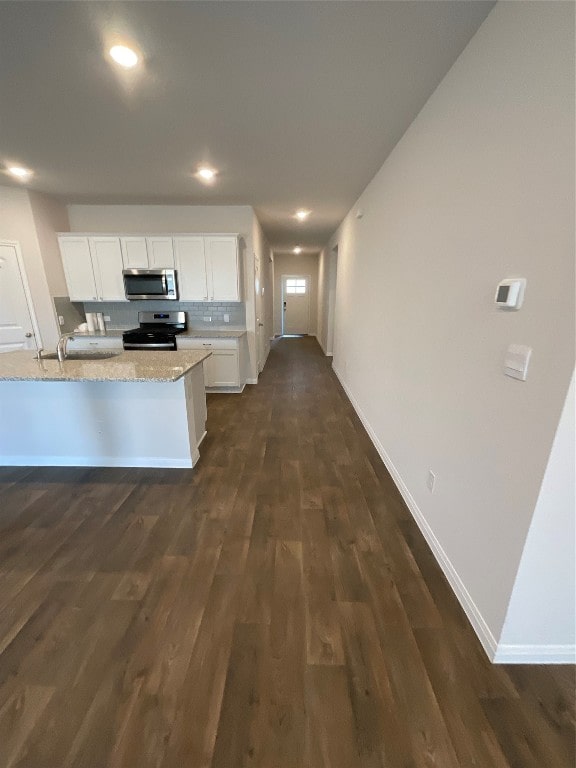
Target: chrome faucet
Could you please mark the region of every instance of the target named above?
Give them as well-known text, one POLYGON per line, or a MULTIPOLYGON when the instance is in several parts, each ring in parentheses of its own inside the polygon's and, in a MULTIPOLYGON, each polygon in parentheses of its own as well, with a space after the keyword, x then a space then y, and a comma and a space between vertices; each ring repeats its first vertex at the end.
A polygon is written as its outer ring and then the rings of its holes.
POLYGON ((63 334, 59 339, 56 352, 59 362, 63 362, 66 358, 67 352, 67 345, 68 341, 73 339, 73 336, 69 334, 63 334))

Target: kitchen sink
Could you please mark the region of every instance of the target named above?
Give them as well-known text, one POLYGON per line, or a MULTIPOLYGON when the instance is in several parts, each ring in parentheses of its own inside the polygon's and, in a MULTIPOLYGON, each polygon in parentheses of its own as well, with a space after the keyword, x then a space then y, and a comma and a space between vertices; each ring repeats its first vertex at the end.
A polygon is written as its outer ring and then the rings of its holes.
MULTIPOLYGON (((78 351, 69 353, 66 356, 65 361, 96 361, 110 359, 115 357, 122 353, 118 352, 97 352, 85 351, 87 352, 78 351)), ((53 360, 58 359, 57 353, 42 354, 42 360, 53 360)))

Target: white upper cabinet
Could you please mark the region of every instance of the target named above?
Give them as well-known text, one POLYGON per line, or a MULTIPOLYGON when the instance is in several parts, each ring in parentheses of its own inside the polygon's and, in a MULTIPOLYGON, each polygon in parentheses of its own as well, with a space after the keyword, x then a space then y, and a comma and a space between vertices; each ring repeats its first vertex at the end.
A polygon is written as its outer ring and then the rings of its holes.
POLYGON ((148 254, 146 241, 146 237, 120 237, 121 244, 123 263, 125 269, 131 269, 148 268, 148 254))
POLYGON ((174 267, 173 241, 171 236, 124 236, 120 238, 121 242, 124 269, 165 269, 174 267))
POLYGON ((59 243, 70 300, 75 301, 97 301, 98 297, 90 249, 87 237, 80 237, 60 236, 59 243))
POLYGON ((174 240, 174 252, 179 290, 179 300, 184 301, 208 301, 207 277, 204 242, 204 236, 176 236, 174 240))
POLYGON ((125 301, 122 273, 123 265, 119 238, 106 236, 94 237, 62 235, 58 237, 70 299, 74 301, 90 302, 95 301, 125 301))
POLYGON ((223 235, 221 236, 205 236, 205 251, 208 280, 208 301, 240 301, 240 280, 238 258, 238 240, 236 236, 223 235))
POLYGON ((98 299, 102 301, 126 301, 122 273, 123 268, 122 255, 119 237, 98 236, 89 238, 89 243, 97 289, 98 299))
POLYGON ((153 237, 147 237, 146 241, 148 253, 148 265, 150 269, 165 269, 174 267, 174 258, 172 236, 161 237, 155 236, 153 237))
POLYGON ((127 269, 165 269, 176 268, 178 275, 179 300, 184 301, 241 301, 241 278, 239 260, 238 239, 237 235, 212 235, 180 234, 172 236, 139 235, 80 235, 64 233, 58 236, 70 298, 74 301, 126 301, 125 297, 122 270, 127 269))

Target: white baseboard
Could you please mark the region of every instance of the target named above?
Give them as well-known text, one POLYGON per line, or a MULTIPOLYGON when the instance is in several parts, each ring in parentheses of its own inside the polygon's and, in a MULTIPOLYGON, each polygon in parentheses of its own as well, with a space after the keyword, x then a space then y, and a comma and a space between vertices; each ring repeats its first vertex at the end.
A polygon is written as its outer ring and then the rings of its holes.
POLYGON ((415 501, 390 457, 380 442, 358 404, 355 398, 351 393, 338 370, 332 366, 335 373, 380 456, 403 498, 466 614, 490 661, 497 664, 576 664, 576 645, 567 645, 499 644, 456 570, 415 501))
POLYGON ((576 664, 576 645, 527 645, 499 644, 494 657, 493 662, 497 664, 576 664))
POLYGON ((207 395, 208 394, 241 394, 245 387, 246 383, 250 383, 248 379, 241 387, 206 387, 205 391, 207 395))
POLYGON ((358 404, 346 385, 337 369, 332 366, 336 375, 386 467, 431 549, 436 559, 454 591, 483 647, 490 660, 494 661, 498 643, 453 565, 418 506, 391 459, 377 437, 358 404))
POLYGON ((246 384, 249 384, 254 385, 258 383, 258 378, 247 378, 246 380, 246 384))
POLYGON ((190 468, 195 465, 199 457, 197 449, 192 459, 175 459, 168 457, 120 457, 116 456, 110 457, 104 456, 96 458, 92 457, 64 456, 2 456, 0 460, 0 466, 54 467, 59 466, 82 467, 132 467, 155 468, 190 468))

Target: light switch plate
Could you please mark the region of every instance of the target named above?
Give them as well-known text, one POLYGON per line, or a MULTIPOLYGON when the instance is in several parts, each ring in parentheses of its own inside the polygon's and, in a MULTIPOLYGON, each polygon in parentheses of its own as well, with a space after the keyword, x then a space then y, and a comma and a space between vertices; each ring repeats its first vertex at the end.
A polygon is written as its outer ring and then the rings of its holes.
POLYGON ((512 344, 508 348, 504 364, 504 373, 508 376, 522 381, 526 381, 527 375, 528 367, 532 351, 532 348, 524 345, 512 344))

